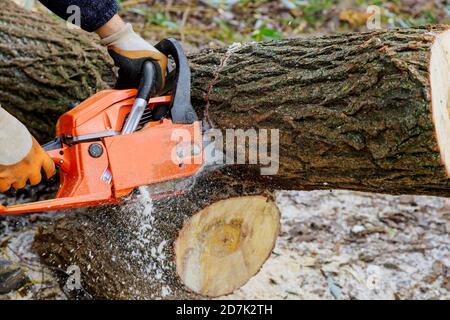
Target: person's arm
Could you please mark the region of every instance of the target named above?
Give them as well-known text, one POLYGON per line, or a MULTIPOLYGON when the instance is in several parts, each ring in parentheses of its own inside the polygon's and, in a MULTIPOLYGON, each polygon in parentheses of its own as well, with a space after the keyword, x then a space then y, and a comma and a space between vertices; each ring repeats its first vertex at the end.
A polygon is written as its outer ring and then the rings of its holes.
POLYGON ((76 6, 79 8, 81 16, 80 15, 81 28, 89 32, 93 32, 101 27, 111 20, 113 16, 117 14, 119 9, 119 6, 116 0, 40 0, 40 2, 57 15, 63 19, 66 20, 75 12, 69 8, 72 6, 76 6))
POLYGON ((38 184, 41 180, 41 171, 45 172, 48 179, 55 174, 55 165, 45 152, 31 135, 25 126, 2 108, 0 106, 0 192, 5 192, 11 188, 20 189, 24 187, 28 181, 32 185, 38 184))

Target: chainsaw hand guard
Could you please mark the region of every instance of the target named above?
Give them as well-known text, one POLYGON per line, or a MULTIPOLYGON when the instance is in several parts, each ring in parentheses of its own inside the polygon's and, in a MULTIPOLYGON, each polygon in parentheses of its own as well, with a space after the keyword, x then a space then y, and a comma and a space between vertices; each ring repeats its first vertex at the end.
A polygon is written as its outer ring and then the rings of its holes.
POLYGON ((191 102, 191 74, 187 58, 179 42, 172 38, 161 40, 155 47, 161 52, 167 56, 172 57, 176 65, 175 70, 171 72, 168 77, 171 81, 167 82, 172 85, 172 92, 173 100, 170 108, 172 121, 173 123, 182 124, 191 124, 198 120, 196 113, 193 108, 191 102))

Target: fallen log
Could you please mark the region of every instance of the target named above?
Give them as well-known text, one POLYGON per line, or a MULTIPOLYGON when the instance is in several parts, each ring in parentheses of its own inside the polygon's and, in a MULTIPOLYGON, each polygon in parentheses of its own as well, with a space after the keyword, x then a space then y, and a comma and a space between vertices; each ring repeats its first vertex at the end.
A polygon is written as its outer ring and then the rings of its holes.
MULTIPOLYGON (((239 287, 257 271, 272 250, 278 228, 278 214, 271 192, 278 189, 299 190, 339 188, 396 194, 424 194, 448 196, 450 192, 447 174, 450 167, 448 133, 448 106, 450 34, 444 26, 347 34, 235 45, 227 48, 206 50, 190 56, 193 78, 193 102, 197 112, 215 129, 279 129, 279 170, 275 175, 262 176, 258 165, 228 165, 196 177, 186 186, 184 195, 150 201, 145 187, 125 204, 117 207, 103 207, 75 213, 42 228, 36 236, 35 247, 46 263, 64 269, 73 264, 81 269, 83 287, 94 297, 109 298, 174 298, 224 295, 239 287), (268 239, 261 238, 261 230, 268 239)), ((48 55, 69 56, 73 48, 69 46, 60 46, 48 55)), ((22 12, 23 19, 33 16, 31 25, 42 22, 42 17, 22 12)), ((99 64, 97 74, 109 74, 111 66, 99 64)), ((9 36, 10 28, 1 24, 0 36, 9 36)), ((51 34, 59 25, 49 25, 46 33, 51 34)), ((92 90, 102 87, 91 82, 92 90)), ((73 61, 82 69, 83 61, 73 61)))

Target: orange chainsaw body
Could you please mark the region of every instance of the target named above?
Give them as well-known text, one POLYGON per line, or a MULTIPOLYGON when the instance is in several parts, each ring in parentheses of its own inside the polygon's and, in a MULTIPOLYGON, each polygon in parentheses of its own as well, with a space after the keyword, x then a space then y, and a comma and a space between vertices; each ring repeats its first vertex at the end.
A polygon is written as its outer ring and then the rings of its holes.
MULTIPOLYGON (((191 124, 175 124, 169 119, 148 122, 141 129, 129 134, 120 134, 124 122, 131 109, 137 93, 135 89, 128 90, 107 90, 99 92, 59 118, 55 135, 63 141, 60 148, 48 152, 59 168, 61 185, 55 199, 0 208, 0 214, 11 214, 39 212, 120 202, 122 197, 126 196, 137 187, 190 176, 194 175, 203 165, 203 152, 195 154, 190 153, 184 158, 179 158, 176 151, 179 144, 184 143, 177 139, 180 135, 173 133, 179 130, 186 136, 191 136, 189 143, 203 149, 200 123, 196 121, 191 124), (63 142, 72 137, 85 138, 68 144, 63 142), (102 133, 105 137, 98 137, 102 133)), ((172 96, 162 96, 149 99, 147 108, 151 110, 159 105, 171 103, 172 96)))

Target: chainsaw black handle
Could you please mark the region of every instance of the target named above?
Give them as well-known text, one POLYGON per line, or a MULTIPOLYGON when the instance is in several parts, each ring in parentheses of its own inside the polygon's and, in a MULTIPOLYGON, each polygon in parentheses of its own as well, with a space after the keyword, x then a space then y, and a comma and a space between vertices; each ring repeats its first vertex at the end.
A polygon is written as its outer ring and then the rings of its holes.
POLYGON ((144 63, 141 72, 142 75, 137 95, 130 112, 128 117, 127 117, 121 132, 123 134, 130 134, 137 130, 140 122, 148 103, 150 97, 156 95, 158 80, 157 66, 155 66, 155 62, 149 60, 144 63))
POLYGON ((187 58, 181 45, 178 41, 173 38, 168 38, 159 42, 156 46, 154 47, 167 56, 171 56, 176 64, 175 75, 172 88, 173 96, 171 106, 171 117, 173 123, 184 124, 191 124, 199 119, 191 103, 191 74, 189 64, 187 58))
POLYGON ((157 81, 157 74, 156 69, 155 62, 149 60, 144 63, 142 69, 142 75, 139 86, 138 91, 137 97, 148 101, 150 97, 156 94, 157 85, 156 87, 157 81))

